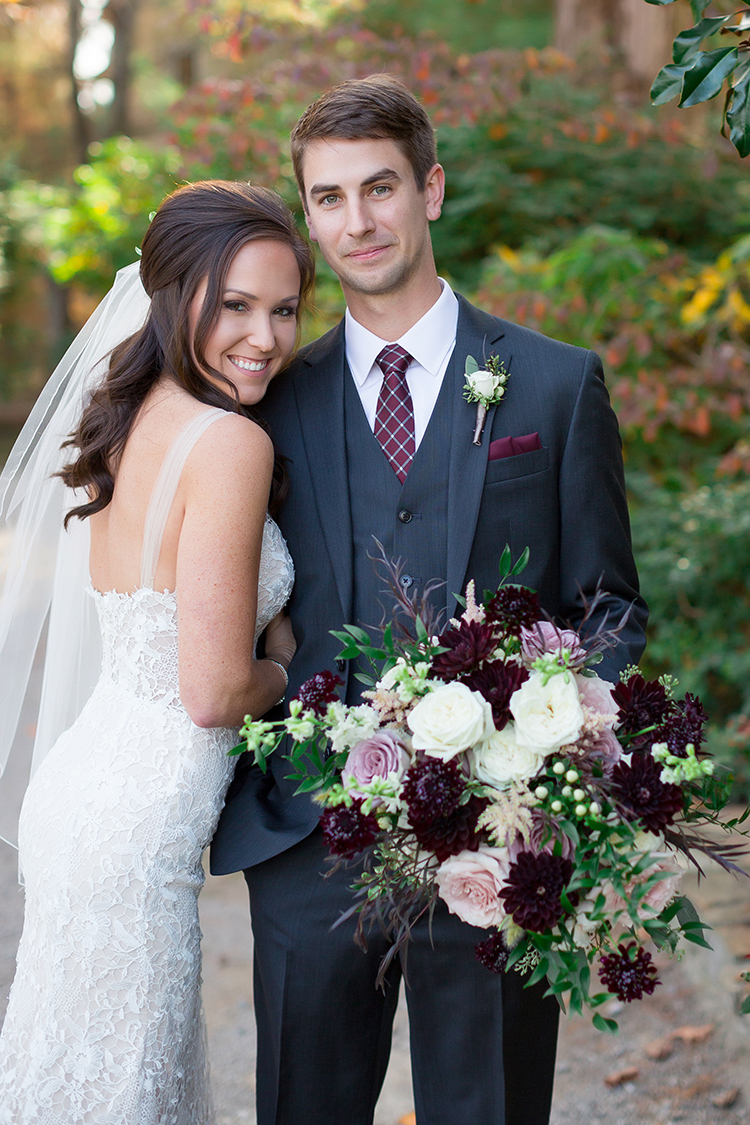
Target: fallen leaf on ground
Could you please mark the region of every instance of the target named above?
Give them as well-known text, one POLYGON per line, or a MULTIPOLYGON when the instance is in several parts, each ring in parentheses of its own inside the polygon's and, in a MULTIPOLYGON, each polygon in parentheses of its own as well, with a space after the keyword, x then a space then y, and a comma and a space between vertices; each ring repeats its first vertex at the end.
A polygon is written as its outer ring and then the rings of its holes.
POLYGON ((687 1043, 695 1044, 704 1042, 713 1032, 715 1025, 712 1023, 698 1026, 686 1025, 677 1029, 671 1033, 673 1038, 678 1038, 687 1043))
POLYGON ((648 1058, 655 1060, 663 1060, 669 1058, 674 1049, 674 1044, 671 1036, 652 1041, 645 1046, 644 1051, 648 1058))
POLYGON ((715 1095, 710 1099, 713 1105, 718 1108, 729 1108, 735 1103, 740 1093, 739 1087, 733 1087, 715 1095))
POLYGON ((714 1076, 711 1074, 705 1074, 697 1077, 695 1081, 688 1086, 679 1090, 679 1097, 682 1099, 689 1099, 708 1092, 714 1084, 714 1076))
POLYGON ((614 1072, 604 1078, 605 1084, 609 1087, 616 1087, 626 1082, 636 1080, 639 1076, 639 1069, 634 1066, 630 1066, 624 1068, 619 1071, 614 1072))
POLYGON ((416 1113, 410 1113, 400 1118, 398 1125, 416 1125, 416 1113))

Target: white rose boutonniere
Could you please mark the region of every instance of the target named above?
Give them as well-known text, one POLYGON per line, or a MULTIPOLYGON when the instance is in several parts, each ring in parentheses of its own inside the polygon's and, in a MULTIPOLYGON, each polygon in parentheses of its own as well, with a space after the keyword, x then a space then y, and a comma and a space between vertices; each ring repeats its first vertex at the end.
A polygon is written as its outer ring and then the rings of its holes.
POLYGON ((490 406, 500 402, 505 392, 505 385, 508 379, 508 374, 502 361, 496 355, 491 355, 486 362, 486 367, 481 369, 473 356, 467 356, 465 363, 465 383, 464 396, 468 402, 477 402, 477 416, 473 439, 473 444, 480 445, 482 432, 488 409, 490 406))

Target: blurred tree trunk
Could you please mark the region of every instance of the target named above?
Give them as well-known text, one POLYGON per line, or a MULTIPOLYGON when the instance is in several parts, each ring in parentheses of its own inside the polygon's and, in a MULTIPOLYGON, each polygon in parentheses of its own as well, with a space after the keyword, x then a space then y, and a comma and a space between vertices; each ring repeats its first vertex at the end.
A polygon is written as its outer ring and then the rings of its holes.
POLYGON ((82 27, 81 20, 81 5, 80 0, 68 0, 68 23, 69 39, 68 66, 70 85, 70 100, 73 130, 73 144, 76 162, 82 164, 88 160, 88 146, 91 140, 90 125, 78 102, 79 87, 74 71, 74 62, 76 50, 81 34, 82 27))
POLYGON ((132 76, 131 59, 133 47, 137 0, 110 0, 103 14, 113 25, 115 32, 114 44, 109 72, 115 87, 115 92, 110 121, 110 131, 112 135, 129 134, 131 129, 130 106, 130 93, 132 76))
POLYGON ((674 6, 656 7, 639 0, 555 0, 555 46, 573 58, 587 54, 607 54, 616 65, 627 73, 632 85, 648 88, 659 69, 671 59, 671 43, 680 27, 680 12, 675 13, 674 6))

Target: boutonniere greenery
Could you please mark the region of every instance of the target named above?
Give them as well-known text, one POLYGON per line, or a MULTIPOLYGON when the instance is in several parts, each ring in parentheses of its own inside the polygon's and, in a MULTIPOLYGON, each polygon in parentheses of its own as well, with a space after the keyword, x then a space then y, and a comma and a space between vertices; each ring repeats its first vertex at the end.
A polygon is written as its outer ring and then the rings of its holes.
POLYGON ((473 444, 479 446, 488 408, 500 402, 505 392, 508 374, 503 362, 495 354, 488 357, 484 368, 480 368, 475 358, 469 355, 465 362, 465 377, 464 398, 469 402, 477 402, 477 414, 473 440, 473 444))

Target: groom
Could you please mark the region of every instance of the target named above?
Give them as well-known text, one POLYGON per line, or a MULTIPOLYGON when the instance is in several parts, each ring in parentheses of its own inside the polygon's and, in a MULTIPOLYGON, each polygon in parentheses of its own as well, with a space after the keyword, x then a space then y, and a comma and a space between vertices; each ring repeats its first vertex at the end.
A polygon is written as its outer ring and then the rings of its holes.
MULTIPOLYGON (((634 606, 618 646, 597 670, 611 680, 642 652, 646 609, 640 598, 630 544, 619 435, 596 356, 487 315, 452 292, 436 273, 428 225, 440 216, 445 183, 428 117, 413 96, 394 78, 382 74, 336 87, 307 109, 292 134, 292 157, 311 237, 341 282, 348 309, 340 325, 301 352, 291 369, 272 385, 263 406, 277 446, 287 460, 292 485, 279 520, 296 565, 296 582, 289 608, 298 648, 289 670, 289 700, 304 680, 324 668, 340 674, 347 703, 358 702, 361 686, 337 653, 340 645, 329 633, 346 622, 376 624, 389 600, 370 560, 376 537, 390 557, 404 560, 402 583, 412 592, 438 577, 446 583, 437 595, 450 617, 470 577, 480 591, 497 586, 499 556, 508 542, 516 559, 528 545, 531 559, 522 577, 557 621, 581 622, 583 593, 590 597, 601 577, 611 624, 634 606), (466 355, 483 362, 496 355, 510 374, 504 399, 489 409, 479 446, 472 442, 477 408, 462 398, 466 355)), ((351 871, 321 878, 327 867, 314 804, 305 796, 294 797, 284 759, 274 759, 267 776, 242 761, 211 850, 215 874, 245 868, 255 940, 255 1002, 258 1024, 258 1125, 369 1125, 387 1065, 401 966, 394 961, 383 992, 373 986, 388 941, 374 932, 365 954, 352 942, 353 923, 330 928, 350 902, 351 871)), ((543 986, 524 991, 518 972, 496 977, 477 962, 472 948, 485 934, 459 921, 439 904, 431 928, 418 926, 408 951, 408 1004, 417 1125, 546 1125, 551 1102, 558 1015, 556 1000, 542 998, 543 986)))

